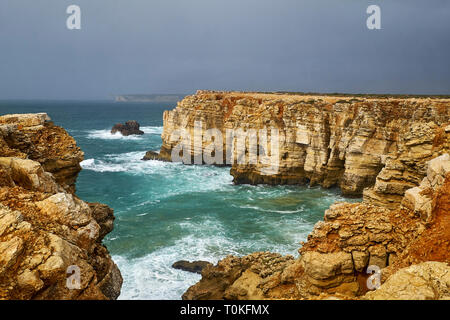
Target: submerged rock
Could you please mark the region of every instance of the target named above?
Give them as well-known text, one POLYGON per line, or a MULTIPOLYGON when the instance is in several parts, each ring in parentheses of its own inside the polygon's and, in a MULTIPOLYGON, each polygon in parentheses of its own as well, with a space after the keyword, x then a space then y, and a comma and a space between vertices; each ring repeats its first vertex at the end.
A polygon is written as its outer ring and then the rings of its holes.
POLYGON ((205 261, 195 261, 191 262, 183 260, 175 262, 172 266, 173 268, 195 273, 197 273, 201 274, 203 269, 207 267, 207 266, 211 266, 213 265, 209 262, 205 261))
POLYGON ((136 121, 134 120, 130 120, 132 121, 128 121, 123 124, 117 123, 119 124, 114 125, 111 131, 111 134, 115 134, 119 131, 123 136, 136 135, 142 135, 145 133, 138 128, 140 128, 140 124, 136 121))

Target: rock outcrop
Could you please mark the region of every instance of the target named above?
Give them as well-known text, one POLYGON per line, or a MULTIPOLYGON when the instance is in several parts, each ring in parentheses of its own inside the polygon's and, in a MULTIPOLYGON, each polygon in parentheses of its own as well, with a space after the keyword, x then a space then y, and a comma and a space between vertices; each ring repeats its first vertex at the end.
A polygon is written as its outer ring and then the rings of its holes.
POLYGON ((376 291, 369 292, 362 298, 369 300, 450 300, 450 267, 448 263, 436 262, 427 262, 401 269, 393 275, 376 291))
POLYGON ((193 286, 183 295, 183 299, 327 299, 331 298, 352 299, 447 299, 449 293, 450 231, 450 156, 445 154, 428 162, 426 175, 419 186, 407 190, 400 207, 394 210, 367 203, 335 203, 324 213, 324 221, 318 222, 299 251, 300 257, 296 259, 271 253, 257 253, 240 258, 230 256, 220 261, 216 266, 206 268, 202 274, 202 280, 193 286), (378 271, 381 287, 372 292, 368 282, 372 280, 372 271, 378 271))
POLYGON ((121 124, 119 123, 114 125, 111 131, 111 134, 115 134, 118 132, 122 134, 123 136, 136 135, 142 135, 145 133, 138 128, 140 128, 140 124, 136 121, 135 120, 131 120, 126 122, 124 123, 126 124, 121 124))
POLYGON ((195 261, 191 262, 183 260, 182 260, 175 262, 172 266, 173 268, 178 269, 189 272, 201 274, 202 270, 209 266, 213 266, 210 262, 204 261, 195 261))
POLYGON ((52 123, 47 115, 43 114, 21 114, 0 116, 0 299, 115 299, 119 296, 122 283, 121 274, 102 242, 103 237, 112 230, 114 218, 112 209, 102 204, 84 202, 75 195, 75 181, 81 168, 79 164, 83 159, 83 153, 66 131, 52 123))
MULTIPOLYGON (((450 99, 439 99, 423 98, 315 96, 282 94, 198 91, 195 95, 185 97, 175 109, 164 113, 163 144, 159 155, 168 160, 179 142, 172 134, 185 129, 191 136, 191 146, 186 157, 192 159, 205 153, 211 139, 198 146, 193 143, 194 139, 205 140, 205 131, 216 127, 223 135, 223 153, 222 162, 226 164, 226 152, 227 148, 226 129, 242 130, 248 132, 253 130, 277 128, 280 134, 278 147, 279 167, 275 174, 263 173, 264 165, 260 163, 252 164, 239 164, 234 160, 231 170, 235 183, 297 184, 306 183, 328 187, 338 185, 345 195, 364 195, 365 201, 395 209, 399 204, 406 190, 417 185, 425 175, 425 163, 449 150, 450 99), (200 132, 195 136, 195 122, 201 122, 200 132)), ((272 152, 265 144, 258 143, 258 147, 262 147, 258 153, 259 157, 272 152)), ((242 153, 248 156, 249 148, 247 143, 242 153)))
POLYGON ((152 151, 147 151, 142 160, 146 161, 150 160, 154 160, 167 161, 167 159, 159 154, 158 152, 152 151))

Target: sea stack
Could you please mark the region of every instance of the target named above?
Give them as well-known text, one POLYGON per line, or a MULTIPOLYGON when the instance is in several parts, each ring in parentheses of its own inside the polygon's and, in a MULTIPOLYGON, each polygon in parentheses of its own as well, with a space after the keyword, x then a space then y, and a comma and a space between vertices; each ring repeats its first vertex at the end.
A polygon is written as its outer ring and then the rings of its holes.
POLYGON ((138 128, 140 128, 140 124, 136 121, 135 120, 131 120, 126 122, 123 124, 119 123, 114 125, 111 131, 111 134, 115 134, 118 132, 122 134, 123 136, 136 135, 143 135, 144 133, 143 131, 138 128))

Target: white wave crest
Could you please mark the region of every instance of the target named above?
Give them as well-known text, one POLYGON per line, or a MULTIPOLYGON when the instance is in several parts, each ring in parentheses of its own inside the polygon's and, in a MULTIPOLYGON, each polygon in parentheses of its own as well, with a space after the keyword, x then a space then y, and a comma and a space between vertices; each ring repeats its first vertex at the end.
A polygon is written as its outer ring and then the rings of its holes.
POLYGON ((140 128, 146 134, 150 134, 161 135, 163 131, 163 127, 161 126, 144 126, 140 128))
MULTIPOLYGON (((201 276, 197 274, 175 269, 170 266, 175 262, 181 260, 187 260, 194 261, 199 260, 208 261, 215 264, 229 254, 240 256, 253 252, 267 245, 266 239, 252 239, 241 242, 237 242, 228 236, 218 220, 213 219, 194 222, 189 219, 179 225, 193 231, 192 234, 177 241, 171 246, 159 249, 143 257, 132 259, 117 255, 113 257, 122 273, 124 280, 122 291, 119 299, 165 299, 176 300, 181 299, 181 295, 191 286, 200 280, 201 276)), ((269 247, 270 251, 285 254, 293 254, 295 250, 288 250, 286 246, 273 244, 269 247)), ((304 240, 312 226, 305 224, 299 240, 304 240)), ((286 226, 286 223, 280 223, 280 227, 286 226)), ((286 231, 292 232, 289 227, 286 231)))
POLYGON ((95 130, 91 130, 87 131, 87 138, 92 139, 115 140, 141 140, 145 138, 145 134, 150 135, 161 135, 163 128, 162 126, 145 126, 140 128, 144 133, 144 135, 137 135, 123 136, 121 133, 111 134, 111 129, 95 130))
POLYGON ((259 206, 246 205, 242 205, 238 206, 233 204, 230 206, 244 209, 250 209, 262 212, 274 213, 287 214, 292 214, 304 212, 306 210, 302 207, 298 208, 295 210, 279 210, 263 209, 263 208, 259 206))
POLYGON ((128 136, 124 136, 119 133, 113 134, 112 135, 110 130, 90 130, 88 133, 87 138, 92 139, 114 140, 121 140, 119 139, 128 140, 141 140, 143 136, 132 135, 128 136))
POLYGON ((232 177, 229 173, 229 169, 206 166, 186 165, 179 163, 165 162, 154 160, 145 161, 141 160, 145 154, 145 150, 140 152, 131 152, 120 154, 109 154, 100 159, 88 159, 83 161, 81 165, 84 170, 89 170, 97 172, 122 172, 134 175, 156 175, 168 180, 173 179, 177 179, 178 183, 173 185, 170 190, 163 196, 165 197, 192 192, 196 192, 211 191, 221 189, 225 187, 231 187, 232 183, 232 177))

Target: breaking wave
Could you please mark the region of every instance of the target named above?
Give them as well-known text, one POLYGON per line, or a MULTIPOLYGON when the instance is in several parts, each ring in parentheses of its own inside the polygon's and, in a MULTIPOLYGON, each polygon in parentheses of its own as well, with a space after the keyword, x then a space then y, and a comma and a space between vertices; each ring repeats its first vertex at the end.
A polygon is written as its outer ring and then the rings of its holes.
POLYGON ((121 133, 111 134, 111 129, 95 130, 89 130, 85 133, 87 133, 87 138, 90 139, 116 140, 141 140, 145 139, 145 135, 161 135, 163 130, 163 126, 145 126, 140 128, 144 133, 144 135, 137 135, 123 136, 121 133))

